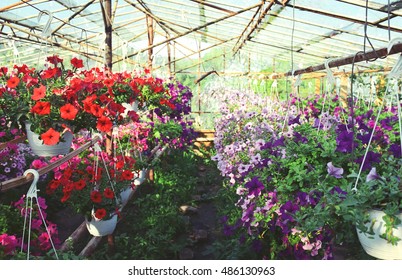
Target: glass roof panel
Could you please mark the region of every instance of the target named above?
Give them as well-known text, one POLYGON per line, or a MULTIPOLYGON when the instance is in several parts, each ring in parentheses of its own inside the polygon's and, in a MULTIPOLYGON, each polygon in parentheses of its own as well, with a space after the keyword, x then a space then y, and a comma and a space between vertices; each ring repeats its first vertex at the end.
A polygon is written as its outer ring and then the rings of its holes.
MULTIPOLYGON (((176 48, 172 59, 183 62, 183 58, 193 59, 200 50, 200 62, 216 49, 220 51, 224 49, 228 57, 233 54, 250 56, 250 62, 260 65, 261 57, 266 61, 282 59, 288 62, 291 57, 307 66, 316 63, 322 63, 328 57, 346 57, 363 50, 370 51, 374 48, 383 48, 388 45, 389 37, 394 38, 402 37, 402 11, 397 1, 391 1, 392 5, 388 8, 388 0, 376 0, 372 1, 360 0, 288 0, 275 1, 267 14, 260 13, 269 7, 271 1, 248 0, 112 0, 113 42, 114 62, 119 63, 127 46, 127 61, 136 62, 137 58, 142 57, 147 61, 147 50, 153 47, 148 44, 146 15, 153 17, 154 42, 154 56, 159 58, 155 63, 167 60, 166 42, 176 48), (365 28, 366 14, 368 23, 365 28), (388 32, 388 15, 390 27, 388 32)), ((42 49, 44 45, 52 45, 52 49, 72 55, 75 51, 98 62, 104 61, 104 23, 101 0, 32 0, 26 3, 16 0, 2 0, 0 6, 0 55, 7 52, 12 54, 17 46, 20 58, 25 57, 27 61, 34 60, 32 48, 42 49), (50 12, 53 17, 49 27, 51 34, 46 38, 42 37, 50 12), (46 13, 38 21, 38 15, 41 11, 46 13)), ((390 58, 386 63, 393 62, 395 58, 390 58)))

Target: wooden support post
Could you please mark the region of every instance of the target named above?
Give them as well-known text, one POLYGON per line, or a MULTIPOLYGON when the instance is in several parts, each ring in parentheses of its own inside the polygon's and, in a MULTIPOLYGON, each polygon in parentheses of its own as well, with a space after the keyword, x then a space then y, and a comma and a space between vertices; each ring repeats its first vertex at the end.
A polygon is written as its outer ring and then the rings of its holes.
POLYGON ((315 88, 314 93, 316 94, 320 94, 321 90, 321 78, 316 78, 315 81, 315 88))
POLYGON ((340 96, 341 102, 343 107, 346 108, 347 108, 348 104, 348 90, 349 80, 347 75, 346 74, 342 74, 344 75, 341 75, 341 79, 340 96))
POLYGON ((112 21, 111 23, 112 9, 111 0, 104 0, 105 4, 103 12, 104 17, 105 35, 106 35, 105 42, 105 65, 107 69, 112 70, 113 59, 112 55, 112 21))
MULTIPOLYGON (((168 73, 170 77, 172 73, 172 66, 171 53, 171 49, 170 42, 168 42, 167 45, 167 50, 168 66, 168 73)), ((166 35, 167 40, 170 36, 167 32, 166 35)))
MULTIPOLYGON (((150 47, 153 45, 154 39, 154 32, 153 23, 153 19, 151 16, 147 15, 146 16, 146 20, 148 36, 148 46, 150 47)), ((151 71, 152 70, 153 54, 153 48, 149 48, 148 49, 148 67, 151 71)), ((166 42, 169 43, 169 41, 166 42)))
POLYGON ((176 41, 173 41, 173 72, 176 73, 176 41))

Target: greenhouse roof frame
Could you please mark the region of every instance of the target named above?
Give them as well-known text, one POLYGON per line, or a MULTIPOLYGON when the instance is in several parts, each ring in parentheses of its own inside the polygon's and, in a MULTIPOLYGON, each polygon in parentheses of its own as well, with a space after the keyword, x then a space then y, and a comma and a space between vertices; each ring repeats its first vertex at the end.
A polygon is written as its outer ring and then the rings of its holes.
MULTIPOLYGON (((206 69, 209 61, 225 54, 225 62, 218 71, 232 73, 237 71, 229 66, 231 62, 239 59, 241 74, 246 75, 267 71, 276 72, 275 63, 281 61, 288 62, 289 68, 284 71, 287 75, 301 69, 320 69, 313 67, 329 60, 340 60, 354 55, 359 52, 368 53, 374 50, 387 48, 390 42, 402 36, 402 1, 380 0, 368 1, 362 0, 200 0, 63 0, 3 0, 0 6, 0 56, 4 63, 40 64, 39 58, 55 53, 68 57, 79 56, 86 59, 87 65, 107 65, 124 69, 140 64, 173 74, 191 72, 206 73, 212 69, 206 69), (192 59, 190 65, 180 63, 187 59, 192 59), (205 55, 217 48, 217 54, 205 55)), ((396 52, 355 63, 362 68, 382 67, 388 68, 393 66, 400 55, 396 52)), ((350 63, 337 66, 348 72, 351 68, 350 63)))

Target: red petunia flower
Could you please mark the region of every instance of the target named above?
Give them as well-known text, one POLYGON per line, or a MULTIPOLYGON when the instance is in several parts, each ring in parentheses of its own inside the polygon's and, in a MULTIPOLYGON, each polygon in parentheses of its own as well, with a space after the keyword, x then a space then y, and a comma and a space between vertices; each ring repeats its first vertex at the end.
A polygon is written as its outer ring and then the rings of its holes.
POLYGON ((55 145, 59 142, 60 138, 60 133, 52 128, 49 129, 49 130, 42 134, 41 133, 41 138, 44 144, 47 145, 55 145))
POLYGON ((106 211, 104 208, 101 208, 96 210, 94 215, 95 215, 96 218, 100 220, 104 218, 105 217, 107 212, 106 211))
POLYGON ((116 164, 115 168, 118 170, 122 169, 124 166, 124 161, 120 160, 116 162, 116 164))
POLYGON ((20 81, 20 79, 18 77, 14 76, 12 77, 10 77, 7 81, 7 87, 12 88, 16 88, 18 85, 20 81))
POLYGON ((68 103, 60 107, 60 114, 63 119, 70 120, 74 120, 78 112, 78 109, 74 106, 71 104, 68 103))
POLYGON ((113 125, 112 121, 107 117, 105 116, 100 116, 102 117, 98 118, 97 126, 96 126, 99 131, 104 132, 109 132, 111 129, 113 125))
POLYGON ((93 190, 90 194, 90 199, 95 203, 100 203, 102 200, 102 196, 100 192, 96 190, 94 192, 93 190))
POLYGON ((58 73, 58 69, 56 68, 51 68, 44 70, 41 74, 41 78, 44 79, 49 79, 53 77, 58 73))
POLYGON ((26 83, 26 87, 29 88, 38 84, 38 78, 35 78, 28 74, 27 74, 21 79, 26 83))
POLYGON ((60 185, 60 181, 58 180, 53 180, 48 184, 48 188, 53 191, 57 189, 60 185))
POLYGON ((86 185, 86 183, 84 179, 82 179, 74 183, 74 186, 75 190, 79 190, 77 191, 84 189, 86 185))
POLYGON ((50 114, 50 109, 51 107, 50 102, 47 102, 37 101, 35 105, 32 107, 31 112, 35 113, 39 115, 46 115, 50 114))
POLYGON ((18 65, 14 65, 13 69, 17 69, 18 74, 19 73, 23 73, 24 75, 26 74, 33 73, 35 69, 33 68, 29 69, 27 65, 25 64, 24 64, 20 66, 18 65))
POLYGON ((71 59, 71 65, 72 63, 73 67, 77 68, 81 68, 84 67, 83 62, 83 60, 79 59, 75 57, 71 59))
POLYGON ((45 97, 46 95, 46 86, 42 85, 40 87, 36 88, 35 87, 33 91, 34 93, 31 97, 31 99, 36 101, 41 99, 45 97))
POLYGON ((133 122, 138 122, 140 117, 135 111, 129 111, 127 114, 133 122))
POLYGON ((109 78, 107 78, 103 80, 103 84, 107 87, 109 87, 109 88, 113 86, 114 82, 114 80, 109 78))
POLYGON ((121 174, 122 180, 132 180, 134 176, 133 172, 129 170, 124 170, 121 174))
POLYGON ((90 107, 90 113, 96 117, 98 118, 102 117, 105 111, 106 110, 99 105, 97 104, 91 104, 90 107))
POLYGON ((105 198, 112 199, 114 198, 114 193, 112 189, 110 188, 105 188, 104 192, 103 194, 105 198))
POLYGON ((58 65, 56 64, 61 63, 63 62, 63 58, 62 60, 58 55, 52 55, 54 56, 50 56, 46 58, 47 61, 54 65, 58 65))
POLYGON ((65 192, 63 195, 62 199, 61 197, 61 202, 63 203, 67 201, 70 197, 71 196, 71 192, 65 192))

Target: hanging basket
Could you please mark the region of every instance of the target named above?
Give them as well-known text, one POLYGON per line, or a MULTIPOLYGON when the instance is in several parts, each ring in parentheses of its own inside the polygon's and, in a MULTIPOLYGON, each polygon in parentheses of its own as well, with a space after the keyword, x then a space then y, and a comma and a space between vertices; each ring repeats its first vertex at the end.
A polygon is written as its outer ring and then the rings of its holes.
MULTIPOLYGON (((384 222, 382 218, 385 214, 383 211, 377 210, 369 210, 369 216, 371 221, 375 221, 373 227, 374 235, 366 234, 357 230, 358 237, 361 244, 365 252, 370 255, 378 259, 391 260, 402 259, 402 240, 398 242, 398 245, 393 245, 385 240, 379 236, 385 232, 384 222)), ((393 231, 394 235, 402 239, 402 229, 402 225, 398 225, 393 231)), ((402 213, 398 215, 398 219, 402 219, 402 213)), ((371 222, 365 225, 371 228, 371 222)))
POLYGON ((100 220, 94 217, 93 213, 92 216, 92 220, 90 221, 86 220, 86 226, 90 234, 97 237, 109 235, 113 233, 116 227, 117 223, 117 218, 118 218, 116 214, 112 215, 109 219, 105 220, 104 219, 100 220))
POLYGON ((146 179, 147 169, 141 169, 143 170, 135 171, 134 174, 134 184, 137 186, 141 185, 145 180, 146 179))
POLYGON ((51 156, 64 155, 70 152, 70 150, 73 138, 73 134, 69 131, 63 134, 62 139, 58 144, 54 145, 47 145, 43 144, 42 140, 40 140, 38 135, 30 130, 30 124, 26 122, 26 130, 28 142, 33 152, 38 156, 51 156))
POLYGON ((125 189, 120 192, 120 199, 122 207, 126 205, 131 195, 131 194, 135 192, 135 189, 130 185, 125 189))

